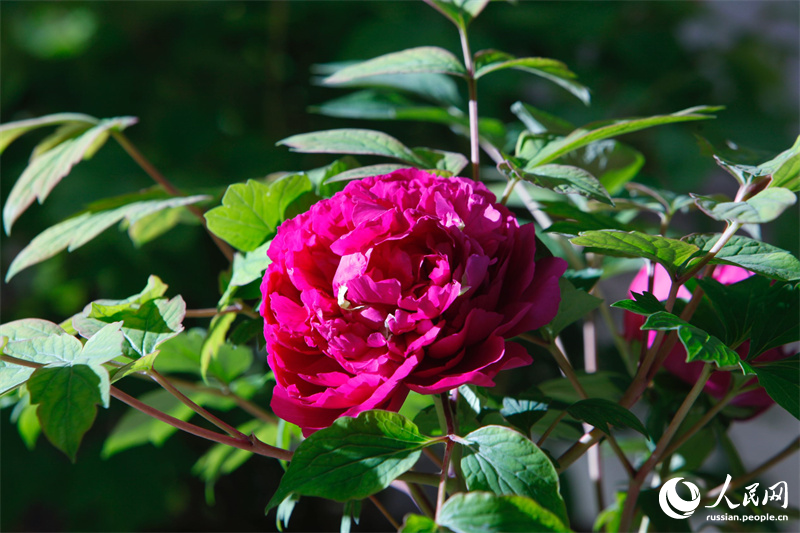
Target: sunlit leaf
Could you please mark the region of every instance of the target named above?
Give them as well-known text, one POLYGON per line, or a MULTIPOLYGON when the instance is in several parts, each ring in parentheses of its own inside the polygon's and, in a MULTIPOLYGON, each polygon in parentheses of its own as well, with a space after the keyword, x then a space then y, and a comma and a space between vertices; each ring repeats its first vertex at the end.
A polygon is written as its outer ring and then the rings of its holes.
POLYGON ((192 204, 207 199, 207 196, 191 196, 158 200, 133 201, 125 205, 105 210, 97 210, 93 208, 57 224, 47 229, 35 237, 15 258, 9 267, 6 277, 6 282, 23 269, 45 260, 66 249, 70 252, 82 246, 113 225, 123 220, 134 223, 141 218, 162 209, 192 204))
POLYGON ((33 159, 10 191, 3 210, 3 220, 6 233, 9 234, 14 221, 37 199, 41 204, 52 190, 70 171, 72 167, 98 148, 97 143, 105 138, 110 130, 121 130, 137 122, 133 116, 103 120, 78 137, 66 140, 53 148, 33 159))
POLYGON ((512 69, 524 71, 544 78, 564 88, 586 104, 590 103, 590 94, 587 88, 573 79, 577 77, 563 62, 548 58, 534 57, 518 58, 510 54, 493 50, 487 50, 476 53, 475 58, 475 77, 479 78, 492 72, 503 69, 512 69))
MULTIPOLYGON (((791 281, 800 279, 800 260, 787 251, 757 240, 742 236, 733 236, 722 248, 711 261, 712 264, 725 264, 736 265, 776 280, 785 281, 791 281)), ((719 238, 721 234, 693 234, 682 239, 686 242, 698 247, 704 252, 711 250, 719 238)), ((695 260, 688 264, 690 268, 695 260)))
POLYGON ((673 273, 691 257, 699 251, 698 246, 679 240, 637 232, 626 232, 615 230, 583 231, 579 236, 570 240, 573 244, 587 247, 591 251, 603 254, 626 257, 645 258, 659 263, 669 271, 673 273))
POLYGON ((587 145, 592 142, 637 131, 659 125, 680 122, 712 119, 714 116, 707 114, 722 109, 718 107, 700 106, 687 109, 668 115, 660 115, 644 118, 621 119, 588 124, 575 130, 566 136, 550 142, 544 147, 532 158, 525 165, 524 170, 529 171, 536 167, 553 161, 573 150, 587 145))
POLYGON ((598 180, 587 171, 577 167, 554 164, 540 166, 523 174, 524 179, 534 184, 562 194, 578 194, 611 205, 615 205, 608 192, 598 180))
POLYGON ((278 225, 283 219, 290 204, 304 194, 312 189, 312 185, 308 177, 300 175, 291 175, 268 184, 253 180, 229 186, 222 200, 222 205, 206 212, 205 216, 209 230, 236 248, 243 251, 252 251, 259 247, 275 232, 278 225))
POLYGON ((744 224, 759 224, 769 222, 775 219, 787 209, 796 203, 795 194, 784 188, 769 188, 762 191, 745 201, 733 202, 720 202, 708 197, 700 196, 694 196, 696 205, 705 213, 716 220, 738 222, 744 224))
POLYGON ((91 126, 98 124, 99 120, 91 116, 77 113, 59 113, 33 119, 29 119, 7 123, 0 125, 0 153, 2 153, 8 145, 20 136, 32 130, 42 127, 67 123, 79 123, 91 126))
POLYGON ((360 78, 379 75, 433 73, 455 75, 462 75, 466 72, 463 66, 453 54, 439 47, 423 46, 392 53, 342 68, 324 80, 325 84, 334 85, 360 78))
POLYGON ((375 155, 388 157, 409 163, 418 167, 425 167, 425 162, 418 157, 407 147, 393 137, 378 131, 362 129, 335 129, 291 136, 279 142, 278 144, 287 146, 294 151, 306 153, 329 153, 375 155))

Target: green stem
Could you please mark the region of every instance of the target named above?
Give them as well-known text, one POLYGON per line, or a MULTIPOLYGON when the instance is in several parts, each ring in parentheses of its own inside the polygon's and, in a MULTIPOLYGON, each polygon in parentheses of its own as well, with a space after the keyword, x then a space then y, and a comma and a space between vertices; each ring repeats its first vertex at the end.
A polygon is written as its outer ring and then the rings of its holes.
POLYGON ((459 25, 458 28, 465 65, 467 71, 466 76, 469 97, 468 106, 470 137, 470 158, 472 169, 472 176, 475 181, 480 180, 480 142, 478 116, 477 85, 475 77, 474 61, 470 49, 466 28, 459 25))
POLYGON ((697 381, 688 394, 658 442, 655 449, 639 470, 629 485, 629 489, 622 512, 619 531, 628 531, 633 520, 639 493, 644 482, 652 470, 659 462, 675 434, 703 389, 710 376, 713 369, 712 364, 705 364, 697 381))

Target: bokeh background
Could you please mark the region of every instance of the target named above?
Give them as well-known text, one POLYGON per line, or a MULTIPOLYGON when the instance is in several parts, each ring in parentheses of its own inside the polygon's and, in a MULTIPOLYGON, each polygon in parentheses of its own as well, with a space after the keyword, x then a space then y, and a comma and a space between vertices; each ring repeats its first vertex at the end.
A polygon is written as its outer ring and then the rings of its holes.
MULTIPOLYGON (((307 113, 307 108, 345 93, 311 83, 312 64, 367 58, 413 46, 438 45, 461 55, 453 25, 421 2, 235 2, 28 2, 5 0, 0 5, 0 121, 6 122, 66 111, 105 117, 133 114, 141 122, 128 130, 128 136, 173 183, 186 190, 221 190, 228 184, 281 171, 310 169, 330 162, 333 157, 292 154, 274 143, 295 133, 339 127, 368 127, 384 130, 410 145, 468 152, 467 142, 440 125, 342 120, 307 113)), ((480 82, 480 115, 513 121, 510 105, 519 99, 579 124, 599 119, 670 112, 700 104, 726 105, 718 119, 693 126, 666 126, 624 138, 648 157, 640 181, 681 192, 733 192, 733 182, 699 151, 693 131, 721 144, 725 140, 773 154, 790 147, 798 132, 798 56, 800 5, 796 1, 758 1, 572 2, 493 2, 470 28, 472 49, 495 48, 521 56, 539 55, 564 60, 593 91, 593 105, 585 107, 565 91, 524 73, 500 72, 480 82)), ((159 449, 143 446, 102 461, 99 447, 124 409, 114 406, 101 412, 74 465, 42 439, 31 452, 21 442, 6 410, 0 412, 0 529, 4 531, 254 531, 274 530, 274 520, 262 512, 281 472, 274 461, 253 460, 217 484, 215 506, 205 504, 203 483, 189 473, 206 444, 178 434, 159 449)), ((2 322, 33 316, 60 322, 97 297, 120 298, 139 291, 150 273, 157 274, 193 308, 212 307, 218 299, 216 275, 226 265, 198 226, 183 226, 138 249, 113 229, 72 254, 63 254, 23 272, 2 288, 2 322)), ((90 161, 79 164, 42 206, 34 205, 18 221, 11 236, 3 235, 0 262, 3 275, 14 256, 41 230, 75 213, 90 201, 150 186, 149 178, 112 141, 90 161)), ((292 517, 292 531, 338 527, 338 506, 304 498, 292 517)), ((41 134, 33 133, 13 143, 0 160, 0 195, 5 198, 41 134)), ((764 230, 766 240, 798 254, 798 210, 794 209, 764 230)), ((362 532, 388 527, 365 503, 362 532)), ((590 527, 591 511, 578 516, 577 529, 590 527)))

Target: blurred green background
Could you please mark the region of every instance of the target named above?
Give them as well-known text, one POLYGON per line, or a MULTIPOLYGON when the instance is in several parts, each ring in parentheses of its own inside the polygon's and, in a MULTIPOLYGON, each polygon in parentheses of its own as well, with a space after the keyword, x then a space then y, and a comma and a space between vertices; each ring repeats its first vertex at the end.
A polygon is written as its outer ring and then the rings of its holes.
MULTIPOLYGON (((104 117, 132 115, 140 118, 127 135, 166 176, 182 189, 222 191, 227 184, 286 170, 304 170, 331 162, 332 156, 292 154, 274 143, 292 134, 336 127, 366 127, 385 130, 407 144, 468 152, 467 142, 440 125, 342 120, 306 113, 306 107, 343 95, 343 91, 311 84, 312 64, 366 58, 413 46, 438 45, 461 55, 453 25, 421 2, 5 2, 0 3, 0 121, 6 122, 66 111, 104 117)), ((593 91, 593 105, 587 108, 566 92, 524 72, 500 72, 480 82, 480 114, 511 122, 510 105, 519 99, 579 124, 599 119, 670 112, 700 104, 726 105, 717 120, 690 126, 666 126, 624 138, 648 157, 640 181, 681 192, 734 192, 733 182, 698 150, 692 131, 719 143, 728 140, 773 154, 790 147, 798 132, 798 55, 800 3, 761 1, 714 2, 493 2, 470 28, 472 49, 495 48, 519 55, 552 57, 565 61, 593 91)), ((103 439, 123 410, 117 406, 98 414, 98 422, 86 438, 75 466, 42 439, 33 452, 27 452, 3 410, 0 467, 0 528, 4 531, 250 531, 274 529, 274 521, 261 512, 281 473, 274 461, 254 460, 218 484, 216 506, 205 505, 203 484, 189 473, 206 444, 189 437, 175 436, 160 450, 144 446, 104 460, 98 458, 103 439)), ((2 322, 35 316, 59 322, 99 297, 120 298, 139 291, 151 272, 158 275, 193 308, 214 306, 218 297, 216 276, 226 263, 198 226, 183 226, 138 249, 113 229, 80 249, 24 271, 2 289, 2 322)), ((80 163, 42 206, 33 205, 17 223, 11 236, 3 236, 0 260, 3 275, 14 256, 40 231, 80 210, 89 201, 150 186, 149 178, 111 141, 91 161, 80 163)), ((0 162, 0 192, 5 199, 41 133, 33 133, 12 144, 0 162)), ((295 510, 291 530, 337 527, 338 506, 305 501, 295 510)), ((798 254, 798 212, 795 208, 764 230, 766 240, 798 254)), ((366 504, 360 531, 388 527, 366 504)))

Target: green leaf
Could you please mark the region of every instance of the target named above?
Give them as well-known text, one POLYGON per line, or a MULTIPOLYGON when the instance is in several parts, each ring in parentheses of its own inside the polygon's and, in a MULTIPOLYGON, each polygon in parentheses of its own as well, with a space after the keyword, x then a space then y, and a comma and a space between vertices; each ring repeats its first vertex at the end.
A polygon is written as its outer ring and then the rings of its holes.
POLYGON ((795 194, 784 188, 769 188, 762 191, 745 201, 733 202, 719 202, 711 198, 702 196, 693 196, 696 204, 702 211, 715 220, 738 222, 744 224, 759 224, 769 222, 775 219, 789 207, 796 203, 795 194))
POLYGON ((56 334, 45 337, 42 336, 15 342, 8 343, 3 350, 7 355, 23 360, 44 365, 52 364, 67 365, 74 364, 79 358, 83 346, 79 340, 69 335, 63 334, 56 334))
POLYGON ((24 383, 29 379, 34 370, 33 368, 14 364, 3 361, 0 361, 0 395, 12 390, 24 383))
POLYGON ((614 206, 609 194, 598 180, 588 172, 578 167, 554 164, 549 164, 537 167, 531 171, 523 174, 524 179, 534 184, 554 191, 561 194, 578 194, 614 206))
POLYGON ((284 219, 288 206, 303 194, 311 190, 313 186, 307 176, 293 175, 278 180, 270 184, 266 184, 253 180, 229 186, 222 200, 222 205, 206 212, 205 216, 209 230, 236 248, 243 251, 252 251, 259 247, 275 232, 278 225, 284 219))
POLYGON ((587 293, 587 292, 576 289, 573 284, 563 278, 559 278, 559 286, 561 293, 561 299, 556 317, 553 320, 547 327, 553 336, 557 336, 565 327, 580 319, 599 306, 603 300, 587 293))
MULTIPOLYGON (((62 125, 44 139, 37 144, 32 153, 30 159, 32 160, 40 156, 46 152, 67 140, 77 137, 85 132, 95 124, 84 122, 69 122, 62 125)), ((102 135, 99 140, 105 140, 102 135)), ((86 155, 85 159, 90 158, 86 155)))
MULTIPOLYGON (((419 97, 429 101, 447 106, 458 106, 463 102, 455 81, 452 77, 442 74, 405 74, 392 74, 362 77, 337 84, 338 88, 371 88, 396 91, 419 97)), ((332 74, 341 69, 359 63, 351 61, 313 65, 312 68, 315 74, 326 75, 332 74)), ((319 85, 324 84, 324 79, 314 78, 314 82, 319 85)))
POLYGON ((284 528, 288 527, 290 518, 295 506, 300 499, 300 496, 294 494, 290 495, 279 504, 276 511, 276 524, 278 531, 283 532, 284 528))
POLYGON ((650 315, 640 329, 666 331, 677 330, 679 338, 687 351, 687 362, 697 361, 714 362, 720 367, 738 365, 740 361, 739 355, 717 338, 669 313, 661 311, 650 315))
POLYGON ((185 314, 186 306, 181 296, 177 296, 169 300, 165 298, 159 298, 148 300, 141 304, 121 305, 106 305, 96 302, 91 303, 84 312, 83 316, 79 315, 73 318, 73 324, 83 336, 92 336, 96 329, 106 323, 122 321, 122 332, 132 349, 140 356, 147 356, 157 349, 160 344, 180 333, 183 329, 182 322, 185 314))
POLYGON ((533 134, 549 133, 566 134, 574 129, 574 125, 567 121, 523 102, 518 101, 511 105, 511 111, 523 124, 528 131, 533 134))
POLYGON ((789 358, 773 362, 766 365, 754 367, 758 380, 772 399, 796 418, 800 420, 800 353, 789 358))
POLYGON ((465 436, 461 465, 468 491, 490 491, 499 495, 511 494, 529 497, 558 517, 561 522, 567 523, 568 519, 564 502, 559 492, 559 480, 557 472, 545 453, 526 437, 512 429, 500 426, 486 426, 465 436))
POLYGON ((634 300, 623 300, 613 303, 611 307, 623 309, 641 315, 648 316, 658 312, 667 312, 664 306, 651 292, 638 293, 632 292, 634 300))
POLYGON ((105 326, 96 333, 85 343, 78 357, 75 361, 77 363, 91 365, 99 365, 105 363, 114 359, 122 354, 122 345, 124 338, 121 328, 122 321, 111 323, 105 326))
POLYGON ((408 165, 388 164, 377 164, 348 170, 340 173, 327 180, 327 183, 333 183, 352 180, 364 177, 384 175, 405 168, 409 168, 408 165))
POLYGON ((291 493, 310 496, 318 496, 342 502, 352 499, 362 499, 384 489, 397 477, 411 468, 420 457, 422 448, 437 442, 421 435, 414 424, 399 414, 383 411, 368 411, 362 413, 356 418, 345 417, 337 419, 332 426, 315 432, 300 444, 275 494, 267 505, 267 511, 277 505, 291 493))
MULTIPOLYGON (((619 400, 630 382, 629 378, 623 374, 607 371, 601 371, 591 374, 577 372, 578 380, 589 397, 607 399, 612 402, 619 400)), ((546 397, 563 402, 573 403, 579 401, 580 397, 569 382, 561 377, 557 377, 539 384, 538 388, 546 397)))
POLYGON ((495 533, 563 532, 570 531, 555 515, 531 499, 516 495, 506 495, 500 496, 486 492, 456 493, 447 500, 441 509, 437 521, 440 526, 447 527, 455 533, 495 533))
POLYGON ((713 117, 707 114, 722 109, 718 107, 700 106, 680 111, 669 115, 659 115, 651 117, 614 120, 589 124, 575 130, 565 137, 550 142, 532 158, 527 163, 524 168, 525 171, 532 171, 535 167, 549 163, 574 150, 599 140, 617 136, 659 125, 685 121, 706 120, 713 117))
POLYGON ((66 123, 80 123, 92 126, 98 124, 99 120, 93 117, 87 115, 76 113, 59 113, 37 118, 7 123, 0 125, 0 154, 18 137, 34 129, 47 126, 66 123))
MULTIPOLYGON (((21 270, 47 259, 66 249, 71 252, 80 247, 116 223, 124 219, 132 224, 143 217, 162 209, 191 204, 207 199, 207 196, 192 196, 160 200, 134 201, 120 207, 96 211, 90 206, 89 210, 68 219, 45 230, 33 239, 15 258, 10 266, 5 279, 8 281, 21 270)), ((126 195, 126 200, 131 197, 126 195)))
MULTIPOLYGON (((107 458, 119 452, 129 448, 149 443, 159 447, 173 434, 177 431, 177 428, 136 410, 132 409, 125 413, 106 439, 101 454, 102 458, 107 458)), ((186 422, 195 413, 166 390, 160 389, 142 395, 139 399, 144 403, 169 415, 186 422)))
POLYGON ((73 366, 44 367, 36 369, 27 384, 32 403, 38 404, 37 413, 42 429, 50 442, 62 451, 74 462, 78 448, 83 437, 93 423, 96 413, 96 405, 102 401, 99 389, 100 381, 94 370, 84 364, 73 366))
POLYGON ((279 145, 284 145, 297 152, 308 153, 330 153, 376 155, 394 158, 418 167, 425 167, 425 162, 418 157, 407 147, 393 137, 378 131, 362 129, 335 129, 291 136, 277 143, 279 145))
POLYGON ((435 522, 426 516, 410 513, 405 516, 403 524, 399 531, 401 533, 438 533, 440 530, 435 522))
POLYGON ((463 155, 459 153, 450 152, 426 148, 414 148, 412 151, 416 156, 425 161, 427 169, 436 169, 445 171, 457 175, 469 164, 469 160, 463 155))
POLYGON ((724 327, 725 333, 723 340, 730 346, 736 346, 749 338, 751 329, 755 322, 769 321, 770 322, 779 321, 786 314, 781 310, 773 309, 774 305, 766 303, 766 295, 770 293, 770 280, 761 276, 752 276, 734 284, 724 285, 709 276, 696 280, 703 290, 724 327))
MULTIPOLYGON (((158 358, 154 366, 161 373, 185 372, 200 376, 201 371, 200 354, 207 335, 205 330, 201 328, 193 328, 190 330, 182 333, 160 345, 158 358)), ((213 376, 223 383, 230 383, 237 377, 250 368, 253 361, 253 353, 249 347, 224 343, 219 348, 218 357, 210 360, 207 374, 213 376)))
POLYGON ((20 436, 28 449, 33 451, 41 431, 41 426, 38 419, 37 412, 38 407, 35 405, 26 405, 20 413, 17 419, 17 426, 20 436))
POLYGON ((361 500, 350 500, 344 504, 342 515, 340 530, 340 533, 350 533, 352 522, 358 525, 361 511, 361 500))
POLYGON ((772 178, 771 187, 783 187, 788 189, 793 192, 800 191, 800 137, 799 135, 793 146, 789 149, 783 152, 771 160, 759 165, 759 170, 767 174, 771 174, 772 178))
POLYGON ((797 342, 800 336, 800 289, 797 285, 785 284, 772 284, 756 293, 759 304, 754 312, 755 318, 750 334, 750 345, 747 360, 751 360, 758 355, 770 349, 797 342))
POLYGON ((489 2, 489 0, 425 0, 432 6, 454 23, 457 27, 465 29, 468 24, 476 17, 477 17, 489 2))
POLYGON ((513 425, 529 433, 533 425, 543 418, 548 413, 549 404, 544 401, 525 399, 520 399, 509 397, 503 397, 503 406, 500 411, 501 415, 513 425))
MULTIPOLYGON (((729 264, 739 266, 770 278, 782 281, 792 281, 800 279, 800 261, 789 252, 757 240, 742 236, 733 236, 716 255, 710 264, 729 264)), ((700 248, 704 254, 712 249, 721 234, 694 234, 683 238, 684 241, 700 248)), ((689 263, 689 268, 694 263, 689 263)))
POLYGON ((134 245, 138 247, 159 237, 179 224, 195 225, 199 223, 198 218, 192 214, 189 210, 184 207, 177 207, 164 209, 140 218, 134 224, 129 224, 127 230, 130 238, 134 245))
POLYGON ((576 419, 583 421, 599 429, 607 434, 610 434, 609 424, 619 428, 628 427, 636 431, 649 438, 647 430, 637 417, 627 409, 614 402, 600 398, 590 398, 576 403, 567 408, 567 412, 576 419))
POLYGON ((271 262, 267 254, 267 252, 272 241, 268 241, 254 250, 243 254, 235 252, 231 272, 231 278, 225 291, 222 296, 217 308, 222 308, 229 304, 237 288, 247 285, 252 282, 263 277, 264 272, 271 262))
POLYGON ((10 322, 0 325, 0 337, 5 337, 11 342, 43 336, 57 335, 66 333, 61 327, 56 324, 46 320, 35 318, 30 318, 26 319, 22 319, 10 322))
POLYGON ((236 313, 225 313, 216 315, 212 320, 206 337, 202 345, 200 353, 200 368, 203 379, 207 382, 208 371, 211 361, 217 359, 221 347, 224 345, 226 336, 230 326, 236 317, 236 313))
POLYGON ((610 194, 617 194, 623 189, 625 184, 634 178, 641 169, 645 162, 644 156, 638 151, 618 141, 611 139, 596 141, 564 155, 559 161, 584 169, 597 178, 610 194))
POLYGON ((588 106, 591 99, 589 89, 573 79, 577 77, 563 62, 549 58, 535 57, 518 58, 506 53, 494 50, 484 50, 475 54, 475 79, 495 71, 509 68, 526 72, 542 77, 560 86, 571 93, 588 106))
POLYGON ((658 263, 665 267, 671 274, 675 274, 680 266, 699 251, 698 246, 684 241, 637 232, 626 232, 615 230, 584 231, 579 236, 570 240, 573 244, 587 247, 591 251, 608 255, 637 258, 642 257, 658 263))
POLYGON ((554 218, 569 220, 569 222, 557 221, 547 228, 545 231, 572 235, 575 236, 584 231, 614 229, 623 230, 627 227, 614 218, 599 212, 587 212, 568 202, 561 201, 557 202, 553 202, 541 201, 541 209, 554 218))
MULTIPOLYGON (((206 482, 206 498, 209 505, 214 505, 214 485, 222 476, 232 473, 252 457, 253 453, 223 444, 216 444, 198 459, 192 468, 192 472, 206 482)), ((263 442, 270 442, 274 440, 276 431, 275 425, 267 425, 258 420, 252 420, 235 428, 246 435, 254 435, 263 442)))
POLYGON ((464 67, 452 53, 439 47, 423 46, 392 53, 342 68, 324 80, 324 84, 335 85, 361 78, 372 76, 392 74, 406 74, 435 73, 461 76, 466 73, 464 67))
POLYGON ((310 108, 309 111, 333 117, 378 120, 406 120, 438 123, 450 125, 455 124, 468 125, 468 119, 461 114, 455 115, 456 108, 447 109, 426 105, 421 105, 397 93, 384 93, 371 90, 362 90, 310 108))
POLYGON ((78 137, 64 141, 53 148, 33 159, 16 182, 9 194, 3 210, 3 220, 6 233, 9 234, 14 221, 37 199, 41 204, 52 190, 70 171, 73 166, 91 154, 98 148, 97 143, 104 140, 110 130, 121 130, 135 123, 137 119, 132 116, 103 120, 78 137))

